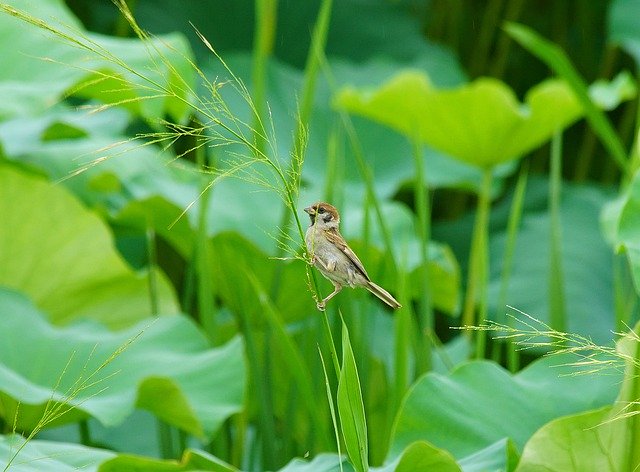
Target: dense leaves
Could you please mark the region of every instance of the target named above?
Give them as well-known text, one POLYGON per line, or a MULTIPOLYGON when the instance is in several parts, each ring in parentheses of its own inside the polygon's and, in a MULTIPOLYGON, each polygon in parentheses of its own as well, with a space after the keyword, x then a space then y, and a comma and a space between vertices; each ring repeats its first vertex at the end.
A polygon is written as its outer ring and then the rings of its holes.
POLYGON ((216 350, 210 349, 207 341, 192 322, 181 316, 168 316, 145 320, 125 331, 111 332, 94 322, 85 322, 64 328, 53 327, 29 301, 11 291, 0 290, 0 331, 23 334, 19 337, 4 341, 0 347, 0 397, 2 401, 2 418, 9 424, 16 418, 15 428, 19 431, 29 432, 34 429, 74 421, 91 415, 106 425, 115 425, 123 421, 133 410, 134 406, 148 410, 168 422, 198 437, 212 435, 226 418, 241 408, 245 380, 241 341, 237 339, 216 350))
POLYGON ((638 463, 638 330, 613 348, 613 342, 637 321, 640 280, 639 178, 637 174, 636 76, 621 69, 632 62, 604 49, 617 45, 638 62, 638 0, 616 0, 568 6, 558 1, 542 16, 520 2, 373 2, 316 0, 295 5, 271 0, 229 2, 115 1, 13 0, 0 4, 0 47, 7 66, 0 74, 0 467, 7 470, 340 471, 632 470, 638 463), (313 298, 333 289, 308 263, 300 234, 310 222, 301 208, 322 199, 340 208, 342 232, 375 280, 400 299, 404 307, 393 313, 363 290, 346 288, 319 314, 313 298), (485 345, 478 330, 453 330, 465 305, 465 322, 485 317, 506 325, 485 345), (542 323, 556 320, 558 293, 563 302, 560 334, 542 323), (315 23, 320 10, 329 23, 326 38, 315 23), (563 347, 578 354, 551 355, 563 347))

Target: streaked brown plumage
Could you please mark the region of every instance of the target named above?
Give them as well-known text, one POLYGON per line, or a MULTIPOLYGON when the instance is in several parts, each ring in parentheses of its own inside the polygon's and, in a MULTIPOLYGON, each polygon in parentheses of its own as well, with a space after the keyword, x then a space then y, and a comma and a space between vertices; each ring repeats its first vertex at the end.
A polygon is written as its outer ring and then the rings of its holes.
POLYGON ((323 275, 332 282, 335 288, 331 294, 318 303, 318 309, 324 310, 327 301, 340 292, 343 286, 358 287, 364 287, 388 305, 395 309, 401 307, 400 303, 383 288, 371 281, 362 263, 340 234, 339 229, 340 216, 336 208, 327 203, 317 202, 303 210, 308 213, 312 223, 306 231, 305 242, 314 265, 323 275))

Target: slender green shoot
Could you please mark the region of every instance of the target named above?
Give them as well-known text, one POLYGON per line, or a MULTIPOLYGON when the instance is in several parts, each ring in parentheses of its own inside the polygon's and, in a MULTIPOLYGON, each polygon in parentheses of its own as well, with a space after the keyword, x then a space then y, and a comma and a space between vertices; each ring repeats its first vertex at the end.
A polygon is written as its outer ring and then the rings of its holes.
POLYGON ((266 152, 265 131, 260 129, 266 118, 267 99, 266 95, 267 85, 267 70, 268 62, 273 50, 275 36, 277 23, 277 14, 278 0, 255 0, 255 28, 254 33, 255 43, 253 49, 253 68, 252 72, 253 98, 256 109, 254 120, 255 139, 256 145, 262 152, 266 152))
POLYGON ((433 349, 431 341, 434 330, 434 322, 431 292, 431 286, 428 275, 429 263, 429 249, 431 213, 429 199, 428 184, 425 173, 423 151, 419 138, 415 136, 412 143, 416 182, 414 198, 417 215, 417 233, 420 244, 420 260, 419 281, 420 289, 418 322, 420 331, 420 345, 419 354, 415 360, 419 363, 418 368, 419 373, 429 372, 432 366, 431 354, 433 349))
MULTIPOLYGON (((500 291, 498 306, 498 312, 495 319, 499 320, 503 319, 502 310, 506 309, 509 286, 513 264, 513 260, 518 232, 522 215, 529 171, 529 161, 525 161, 522 166, 517 181, 511 206, 507 228, 507 238, 502 269, 500 291)), ((508 367, 511 372, 516 372, 520 369, 519 360, 519 354, 512 343, 507 343, 507 363, 508 367)), ((493 355, 494 360, 498 360, 499 356, 493 355)), ((494 349, 500 343, 494 343, 494 349)))
MULTIPOLYGON (((337 417, 335 409, 335 404, 333 396, 325 362, 320 346, 318 344, 318 350, 321 361, 325 381, 326 393, 330 410, 334 434, 335 435, 336 443, 337 453, 339 457, 341 456, 341 445, 340 432, 338 424, 337 417)), ((340 471, 343 472, 342 460, 340 459, 340 471)))
POLYGON ((556 330, 563 331, 567 330, 566 305, 564 291, 565 290, 562 259, 562 228, 560 215, 562 175, 562 137, 560 132, 556 132, 552 140, 551 151, 551 167, 549 189, 550 253, 549 296, 549 309, 551 325, 556 330))
MULTIPOLYGON (((482 324, 487 318, 488 303, 487 296, 489 250, 488 245, 489 222, 493 168, 489 167, 484 169, 477 208, 470 253, 467 289, 462 320, 463 325, 475 325, 475 316, 476 303, 478 303, 478 324, 482 324)), ((476 358, 484 357, 486 342, 485 332, 479 331, 476 338, 476 358)))

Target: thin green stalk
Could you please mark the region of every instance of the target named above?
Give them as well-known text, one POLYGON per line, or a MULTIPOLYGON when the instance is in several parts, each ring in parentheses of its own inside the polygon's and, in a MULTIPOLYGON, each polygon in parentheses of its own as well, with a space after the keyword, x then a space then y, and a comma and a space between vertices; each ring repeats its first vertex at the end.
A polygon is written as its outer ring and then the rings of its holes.
POLYGON ((339 378, 340 370, 340 365, 338 360, 336 348, 328 318, 326 310, 322 312, 323 326, 327 340, 330 350, 330 354, 332 361, 335 373, 337 378, 339 378))
POLYGON ((563 332, 567 330, 566 313, 566 305, 564 291, 564 283, 562 257, 562 236, 560 210, 560 196, 562 181, 562 137, 561 132, 557 131, 552 139, 551 148, 551 162, 549 192, 550 245, 549 303, 550 324, 553 329, 563 332))
MULTIPOLYGON (((219 338, 216 327, 217 312, 213 297, 213 287, 209 269, 210 251, 207 228, 207 215, 210 202, 210 183, 204 173, 208 167, 205 145, 198 143, 195 150, 196 164, 203 173, 200 203, 198 210, 198 227, 196 237, 195 264, 197 275, 197 296, 199 320, 202 327, 214 344, 219 344, 219 338)), ((203 139, 199 135, 196 139, 203 139)))
POLYGON ((233 417, 233 421, 234 427, 232 431, 234 432, 233 440, 231 442, 230 464, 234 465, 237 468, 241 468, 243 455, 245 448, 245 442, 247 431, 247 425, 248 421, 246 409, 243 409, 243 411, 233 417))
POLYGON ((251 375, 250 376, 253 386, 252 390, 258 403, 258 425, 262 450, 263 467, 267 469, 271 469, 275 468, 277 460, 276 439, 276 431, 274 419, 273 405, 271 399, 271 392, 267 383, 268 372, 265 371, 258 353, 258 347, 253 328, 247 314, 252 308, 241 307, 238 311, 240 315, 239 320, 244 337, 244 341, 251 375))
POLYGON ((364 156, 364 154, 351 120, 348 114, 341 110, 340 115, 352 148, 360 174, 365 184, 367 196, 372 204, 376 215, 377 220, 383 239, 385 245, 385 249, 390 256, 390 260, 393 266, 394 273, 396 269, 394 254, 395 254, 393 241, 385 219, 383 216, 380 202, 375 191, 375 185, 373 176, 364 156))
MULTIPOLYGON (((281 354, 281 361, 294 380, 295 387, 304 407, 308 410, 308 417, 312 425, 311 432, 316 437, 318 448, 322 450, 329 446, 328 435, 325 423, 320 415, 321 411, 317 405, 317 397, 314 393, 311 375, 296 344, 287 330, 281 315, 269 298, 255 274, 249 269, 245 269, 250 282, 261 303, 261 311, 268 326, 274 333, 277 340, 277 348, 281 354)), ((275 346, 270 346, 272 350, 275 346)))
MULTIPOLYGON (((364 156, 364 152, 361 145, 350 117, 344 110, 340 110, 339 114, 343 127, 347 134, 347 137, 356 161, 360 175, 364 182, 367 195, 373 205, 375 211, 376 217, 383 239, 385 249, 390 256, 390 261, 395 272, 396 268, 394 254, 393 241, 385 219, 382 214, 381 206, 375 190, 374 178, 364 156)), ((337 93, 338 87, 325 57, 322 60, 323 70, 332 93, 337 93)))
MULTIPOLYGON (((501 34, 498 38, 494 56, 494 61, 492 66, 490 75, 497 78, 503 77, 510 51, 513 42, 508 34, 501 34)), ((526 0, 510 0, 507 4, 504 20, 508 22, 513 22, 518 21, 523 9, 526 0)))
POLYGON ((503 8, 504 0, 489 0, 485 8, 484 15, 481 22, 480 30, 474 41, 476 46, 473 50, 473 54, 470 61, 469 69, 472 77, 476 77, 485 73, 490 51, 491 45, 500 20, 500 14, 503 8))
MULTIPOLYGON (((583 181, 588 179, 597 146, 597 139, 591 127, 585 126, 580 149, 577 155, 577 160, 573 165, 574 175, 574 179, 578 181, 583 181)), ((619 55, 619 48, 609 44, 606 50, 598 76, 605 78, 610 77, 612 74, 619 55)))
POLYGON ((432 361, 431 357, 432 349, 431 338, 434 331, 434 322, 431 292, 431 286, 428 275, 429 259, 430 221, 431 217, 428 190, 428 183, 425 174, 423 152, 422 146, 417 137, 412 140, 412 145, 416 181, 414 190, 415 206, 417 214, 417 233, 420 244, 420 257, 421 267, 419 273, 419 281, 420 291, 418 315, 421 341, 419 351, 416 357, 418 372, 422 373, 430 371, 432 367, 432 361))
MULTIPOLYGON (((529 169, 528 161, 525 161, 521 167, 515 189, 508 222, 507 231, 507 238, 502 269, 500 291, 498 306, 499 313, 496 314, 496 320, 501 322, 514 323, 510 317, 506 322, 504 310, 506 310, 508 292, 511 275, 516 242, 524 205, 529 169)), ((511 340, 507 340, 507 363, 509 368, 512 372, 516 372, 520 369, 519 361, 520 359, 519 352, 514 344, 511 340)), ((499 345, 499 343, 494 343, 494 347, 499 345)), ((497 360, 495 355, 493 360, 497 360)))
POLYGON ((445 3, 447 25, 446 38, 446 42, 454 51, 461 52, 461 42, 462 36, 461 31, 461 27, 463 12, 462 0, 447 0, 445 3))
MULTIPOLYGON (((318 344, 318 351, 320 358, 324 376, 326 393, 330 410, 333 428, 334 433, 336 441, 336 447, 338 456, 341 456, 341 444, 340 435, 337 418, 335 407, 335 404, 332 392, 331 385, 327 371, 326 365, 322 353, 320 346, 318 344)), ((342 460, 340 463, 340 471, 343 472, 342 460)))
POLYGON ((339 164, 342 160, 338 150, 339 136, 339 132, 337 127, 334 127, 329 136, 327 146, 327 158, 326 165, 325 184, 323 193, 324 197, 324 201, 331 202, 335 202, 334 205, 339 205, 338 201, 340 197, 338 195, 339 189, 343 188, 343 175, 340 173, 339 164))
MULTIPOLYGON (((127 37, 132 30, 128 21, 123 15, 119 15, 116 21, 114 29, 114 36, 121 37, 127 37)), ((137 0, 126 0, 128 9, 130 11, 133 13, 137 4, 137 0)))
POLYGON ((637 471, 640 466, 640 450, 637 446, 640 442, 640 405, 637 401, 640 397, 640 340, 640 324, 637 324, 634 330, 632 340, 628 354, 625 371, 625 378, 620 396, 617 403, 621 406, 620 414, 624 414, 625 418, 614 419, 614 423, 619 423, 618 427, 619 439, 626 447, 621 448, 622 456, 618 470, 625 471, 637 471))
MULTIPOLYGON (((385 429, 390 433, 396 416, 406 392, 410 384, 409 375, 409 352, 410 340, 413 335, 411 328, 412 307, 410 303, 411 298, 408 289, 407 275, 405 270, 398 271, 398 296, 403 306, 396 313, 394 317, 394 378, 391 387, 391 399, 389 403, 387 428, 385 429)), ((406 261, 407 248, 405 244, 401 264, 406 261)))
MULTIPOLYGON (((158 316, 159 299, 157 287, 157 256, 156 237, 154 229, 149 225, 146 232, 147 240, 148 273, 149 293, 150 303, 152 316, 158 316)), ((163 458, 173 458, 174 451, 171 426, 157 417, 156 422, 159 438, 161 454, 163 458)))
MULTIPOLYGON (((480 325, 487 319, 487 294, 488 272, 488 240, 492 177, 493 169, 489 167, 483 169, 482 181, 477 208, 471 246, 468 278, 464 309, 462 319, 462 324, 467 326, 480 325), (479 302, 478 317, 475 317, 476 302, 479 302)), ((486 333, 482 330, 477 333, 476 342, 476 357, 483 358, 486 342, 486 333)))
MULTIPOLYGON (((284 186, 297 192, 299 188, 305 151, 306 133, 313 109, 313 102, 315 94, 317 78, 327 38, 333 0, 323 0, 317 18, 312 35, 312 39, 308 54, 305 68, 301 102, 298 112, 296 129, 293 141, 292 152, 293 157, 290 165, 285 175, 284 186)), ((277 267, 273 277, 270 293, 272 298, 276 299, 281 286, 282 267, 277 267)), ((288 231, 291 221, 291 212, 284 211, 279 227, 284 231, 288 231)), ((291 191, 290 208, 297 221, 297 197, 291 191)), ((276 257, 282 257, 285 249, 279 248, 276 257)), ((314 272, 313 277, 316 293, 318 293, 318 285, 314 272)), ((298 221, 297 222, 302 241, 304 239, 304 234, 298 221)))
POLYGON ((172 430, 170 426, 159 419, 156 419, 157 423, 158 440, 160 448, 160 454, 163 459, 174 459, 173 447, 173 443, 172 430))
POLYGON ((253 63, 252 74, 254 113, 254 141, 263 154, 266 150, 266 141, 263 124, 265 123, 267 103, 266 95, 267 85, 267 65, 273 49, 277 22, 277 12, 278 0, 255 0, 255 28, 254 32, 255 40, 253 51, 253 63))
POLYGON ((148 267, 148 282, 149 292, 150 310, 152 316, 159 316, 159 299, 157 285, 157 258, 156 235, 154 229, 148 224, 146 233, 147 245, 148 267))

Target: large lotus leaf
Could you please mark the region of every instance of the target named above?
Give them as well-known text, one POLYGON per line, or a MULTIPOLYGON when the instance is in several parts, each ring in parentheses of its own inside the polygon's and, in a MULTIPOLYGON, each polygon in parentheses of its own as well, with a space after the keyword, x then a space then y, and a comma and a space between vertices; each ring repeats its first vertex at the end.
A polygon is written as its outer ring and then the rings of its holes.
POLYGON ((440 448, 447 450, 457 459, 473 454, 504 438, 510 438, 520 449, 536 430, 553 418, 604 405, 613 401, 616 395, 620 378, 617 374, 607 375, 584 375, 570 376, 576 369, 566 365, 577 358, 557 355, 538 360, 514 376, 493 362, 483 361, 474 361, 460 365, 450 375, 428 374, 419 379, 409 391, 398 414, 392 435, 390 457, 395 457, 406 447, 414 441, 425 440, 440 448))
POLYGON ((25 0, 12 0, 3 5, 0 17, 0 28, 3 32, 0 47, 4 52, 3 59, 12 67, 3 67, 0 73, 0 117, 41 111, 62 98, 69 91, 110 103, 124 102, 123 106, 147 118, 156 119, 166 113, 178 120, 183 120, 188 112, 189 87, 193 85, 194 71, 189 63, 190 49, 182 35, 173 34, 151 39, 146 43, 136 39, 115 38, 86 32, 61 0, 41 0, 36 3, 25 0), (90 51, 35 26, 22 19, 16 11, 23 11, 45 22, 66 34, 76 38, 95 51, 90 51), (141 79, 138 74, 146 75, 149 80, 141 79), (164 90, 172 90, 168 97, 164 90), (120 63, 127 63, 127 68, 122 67, 120 63))
POLYGON ((427 472, 435 470, 445 472, 462 472, 462 470, 453 457, 446 451, 437 448, 425 441, 418 441, 408 446, 397 461, 380 470, 380 472, 386 471, 411 472, 427 472))
POLYGON ((44 416, 46 408, 62 403, 75 408, 46 426, 52 426, 92 416, 105 425, 115 425, 123 421, 136 406, 150 411, 165 421, 199 437, 211 436, 227 417, 241 409, 245 382, 242 343, 237 339, 218 349, 212 349, 204 336, 189 319, 181 316, 166 316, 144 321, 124 331, 114 332, 90 321, 63 328, 52 326, 24 297, 4 289, 0 293, 0 332, 21 334, 6 338, 0 347, 0 411, 6 423, 12 424, 17 408, 17 431, 31 431, 44 416))
MULTIPOLYGON (((548 80, 537 85, 527 93, 524 104, 519 103, 513 91, 503 83, 494 79, 482 78, 454 89, 440 89, 435 87, 427 75, 416 71, 404 71, 374 91, 364 91, 349 87, 342 90, 336 98, 337 106, 387 125, 411 138, 415 138, 464 162, 481 167, 488 167, 521 157, 547 141, 557 130, 561 130, 581 117, 583 113, 582 107, 567 84, 558 80, 548 80)), ((620 100, 627 98, 627 88, 613 84, 610 91, 615 94, 617 89, 621 95, 620 100)), ((600 82, 597 87, 597 94, 602 95, 603 86, 600 82)))
MULTIPOLYGON (((575 186, 565 184, 562 191, 561 213, 562 239, 561 243, 567 319, 567 331, 590 337, 596 343, 606 344, 611 341, 614 326, 613 257, 600 231, 599 218, 602 207, 609 197, 608 193, 597 187, 575 186)), ((517 239, 506 303, 542 321, 549 322, 549 296, 550 232, 548 211, 531 211, 523 216, 517 239)), ((506 231, 492 234, 490 245, 491 250, 489 296, 491 312, 500 322, 504 322, 505 307, 497 307, 500 292, 506 237, 506 231)), ((533 181, 530 186, 539 187, 545 183, 533 181)))
POLYGON ((543 470, 553 472, 570 472, 593 471, 611 472, 637 470, 640 465, 640 450, 638 440, 640 436, 640 422, 638 402, 640 363, 640 323, 634 331, 623 338, 618 344, 618 353, 626 359, 625 377, 621 391, 613 407, 608 407, 558 419, 547 424, 535 433, 526 445, 517 472, 525 472, 543 470))
POLYGON ((640 33, 638 29, 638 18, 640 18, 640 0, 615 0, 611 2, 609 9, 608 24, 609 40, 614 43, 621 45, 635 60, 636 64, 640 65, 640 33))
POLYGON ((79 470, 87 472, 96 472, 100 463, 115 456, 115 453, 104 449, 92 448, 74 444, 37 440, 30 440, 16 456, 18 448, 24 443, 25 439, 18 435, 0 436, 0 467, 4 468, 10 460, 14 459, 8 470, 12 472, 40 472, 44 471, 71 472, 79 470))
MULTIPOLYGON (((95 215, 86 209, 65 189, 6 166, 0 166, 0 211, 3 221, 0 231, 0 284, 25 292, 42 308, 54 323, 66 323, 79 318, 91 318, 114 328, 127 326, 152 315, 147 274, 134 274, 114 248, 112 237, 106 225, 95 215)), ((159 313, 175 313, 178 309, 173 290, 162 274, 157 273, 157 292, 159 313)))

